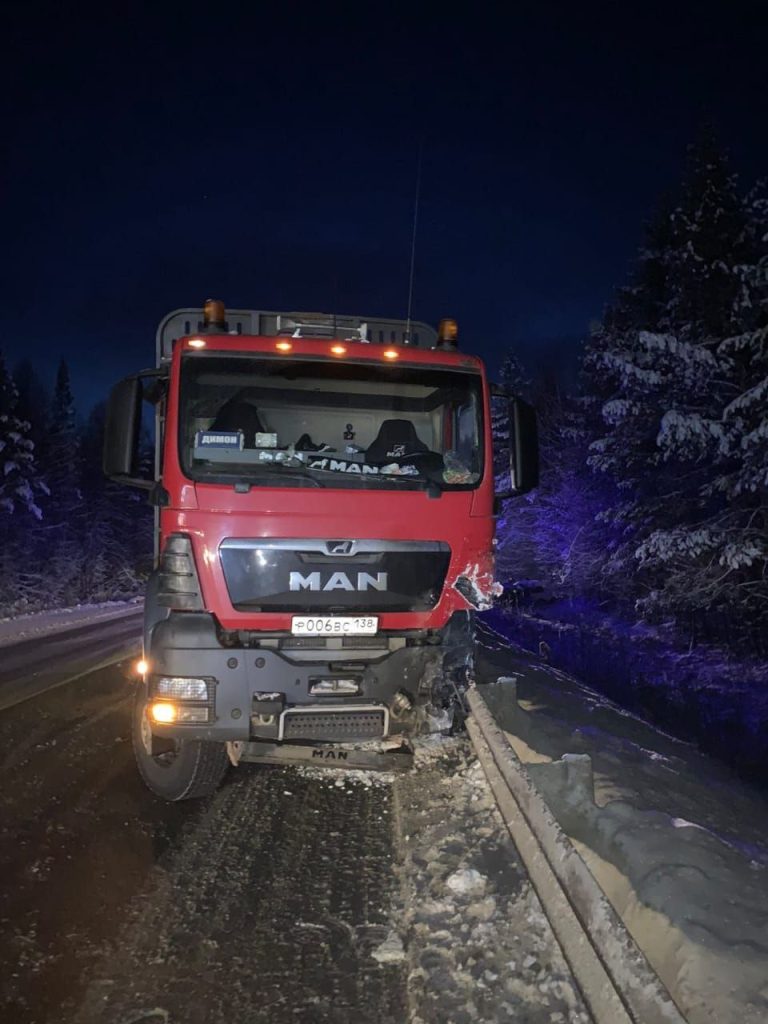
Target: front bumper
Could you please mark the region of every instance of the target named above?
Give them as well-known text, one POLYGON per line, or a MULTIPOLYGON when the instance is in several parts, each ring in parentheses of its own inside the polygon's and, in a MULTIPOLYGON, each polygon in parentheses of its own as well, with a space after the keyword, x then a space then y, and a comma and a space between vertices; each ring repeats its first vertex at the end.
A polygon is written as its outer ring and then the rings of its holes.
POLYGON ((152 729, 157 735, 216 741, 269 741, 340 742, 420 731, 435 700, 436 684, 442 679, 445 645, 443 632, 428 637, 386 636, 350 645, 340 638, 324 641, 325 646, 313 646, 289 637, 250 638, 241 646, 222 645, 213 616, 206 613, 177 613, 154 625, 149 635, 147 687, 152 698, 158 676, 194 677, 209 680, 211 697, 210 722, 163 725, 153 723, 152 729), (348 695, 317 696, 309 691, 319 681, 336 679, 355 680, 358 692, 348 695), (322 722, 328 722, 324 736, 322 722))

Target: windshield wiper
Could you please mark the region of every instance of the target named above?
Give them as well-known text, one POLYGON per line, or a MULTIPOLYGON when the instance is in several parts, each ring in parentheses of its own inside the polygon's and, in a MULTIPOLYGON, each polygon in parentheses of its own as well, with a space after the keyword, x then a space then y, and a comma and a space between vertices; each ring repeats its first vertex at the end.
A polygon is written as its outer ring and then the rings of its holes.
MULTIPOLYGON (((301 467, 290 466, 284 463, 271 463, 263 465, 256 464, 248 468, 257 474, 270 474, 276 471, 280 474, 293 476, 310 481, 315 487, 323 488, 327 485, 313 475, 310 471, 301 467)), ((235 491, 247 493, 253 484, 247 480, 239 480, 234 483, 235 491)))

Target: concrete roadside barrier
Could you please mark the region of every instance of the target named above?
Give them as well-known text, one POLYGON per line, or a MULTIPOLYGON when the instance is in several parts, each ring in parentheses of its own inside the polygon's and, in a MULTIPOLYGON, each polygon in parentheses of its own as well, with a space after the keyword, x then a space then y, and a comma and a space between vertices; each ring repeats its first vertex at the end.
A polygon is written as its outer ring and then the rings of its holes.
POLYGON ((596 1024, 685 1024, 685 1019, 614 910, 600 886, 555 819, 546 802, 492 716, 477 688, 471 689, 467 697, 472 714, 468 721, 469 733, 502 814, 596 1024))

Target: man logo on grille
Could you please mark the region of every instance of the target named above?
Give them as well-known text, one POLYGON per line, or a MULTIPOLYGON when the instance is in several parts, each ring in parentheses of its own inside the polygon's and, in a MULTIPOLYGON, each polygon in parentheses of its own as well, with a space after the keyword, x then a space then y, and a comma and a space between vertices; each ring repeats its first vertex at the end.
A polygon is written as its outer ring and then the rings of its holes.
POLYGON ((306 590, 316 592, 329 592, 340 590, 351 592, 357 591, 361 592, 370 590, 387 591, 388 572, 380 572, 373 574, 365 572, 358 572, 355 579, 340 571, 333 572, 328 579, 324 582, 320 571, 313 571, 306 574, 296 571, 291 571, 289 575, 289 591, 296 592, 306 590))

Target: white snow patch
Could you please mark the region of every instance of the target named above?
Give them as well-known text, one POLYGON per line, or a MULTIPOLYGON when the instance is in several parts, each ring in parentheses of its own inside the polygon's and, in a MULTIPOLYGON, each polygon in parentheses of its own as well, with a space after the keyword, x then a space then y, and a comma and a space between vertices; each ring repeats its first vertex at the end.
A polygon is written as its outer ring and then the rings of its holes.
POLYGON ((331 765, 323 766, 309 764, 293 766, 293 773, 312 779, 324 782, 328 785, 337 788, 343 789, 347 787, 360 786, 367 788, 387 788, 393 783, 395 777, 393 773, 375 770, 348 768, 339 768, 331 765))
POLYGON ((398 963, 405 959, 405 952, 401 938, 393 929, 388 935, 386 939, 375 949, 371 953, 372 958, 381 964, 398 963))
POLYGON ((671 823, 674 827, 679 829, 684 828, 691 828, 698 829, 705 832, 710 832, 710 830, 699 824, 680 818, 675 817, 671 819, 671 823))
POLYGON ((471 868, 466 868, 457 871, 450 875, 446 880, 446 886, 453 892, 458 895, 468 896, 484 894, 488 879, 475 869, 471 868))

